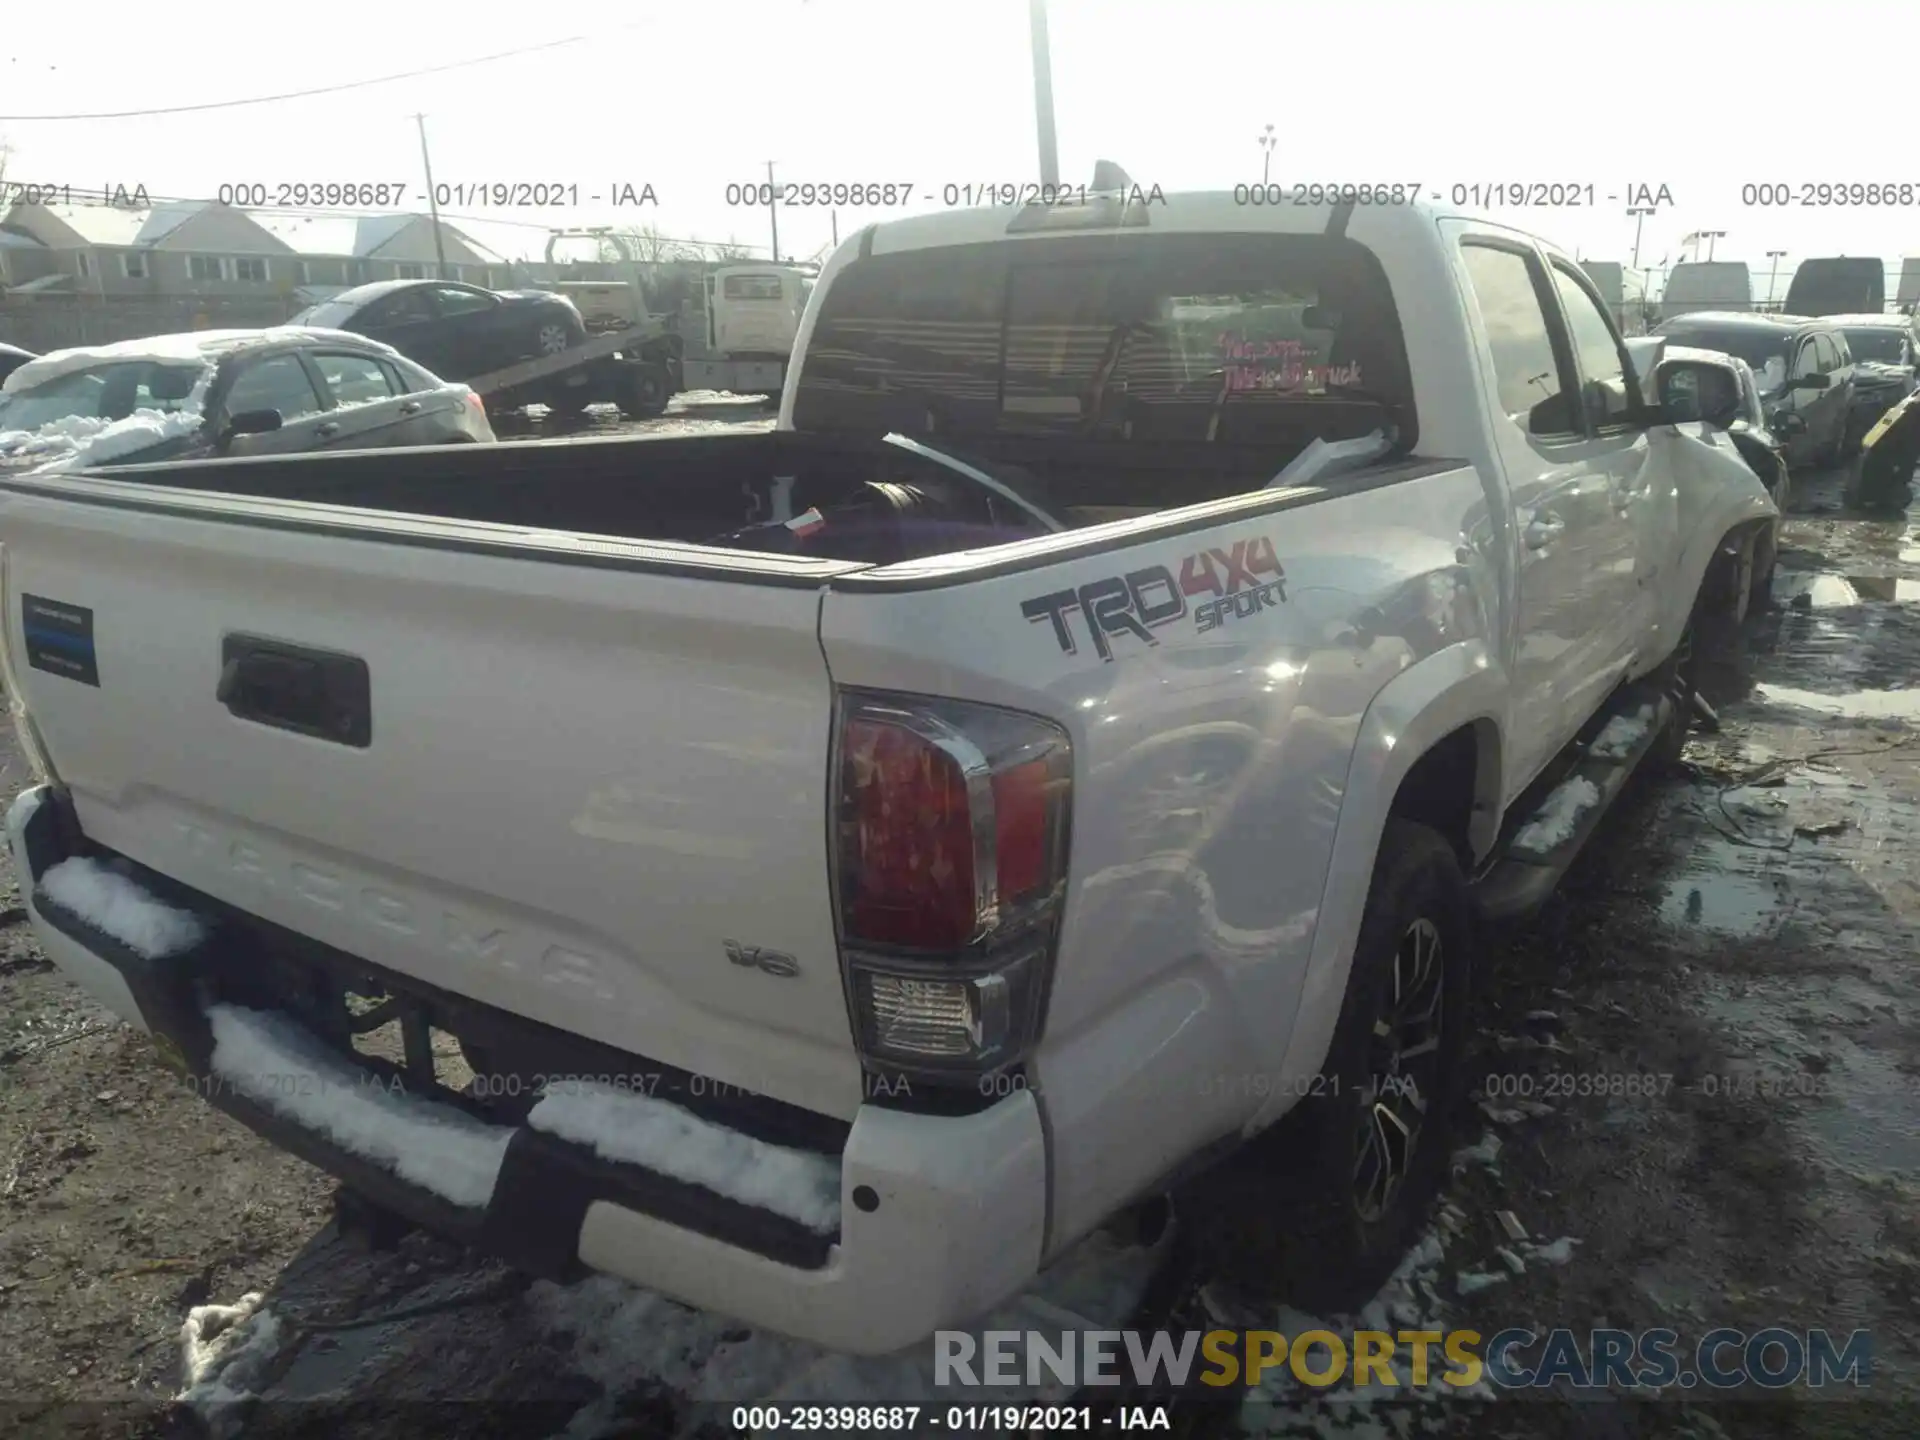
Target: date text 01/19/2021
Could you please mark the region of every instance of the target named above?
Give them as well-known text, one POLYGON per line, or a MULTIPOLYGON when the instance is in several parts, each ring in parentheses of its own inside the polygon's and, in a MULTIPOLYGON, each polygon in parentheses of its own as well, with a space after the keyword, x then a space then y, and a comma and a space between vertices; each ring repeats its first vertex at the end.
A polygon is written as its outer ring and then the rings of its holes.
POLYGON ((1036 1432, 1089 1433, 1097 1431, 1170 1431, 1173 1425, 1166 1405, 1122 1406, 1110 1412, 1089 1406, 968 1404, 934 1408, 921 1405, 735 1405, 730 1416, 732 1429, 750 1434, 815 1432, 874 1434, 887 1433, 914 1434, 925 1428, 960 1434, 1030 1434, 1036 1432))

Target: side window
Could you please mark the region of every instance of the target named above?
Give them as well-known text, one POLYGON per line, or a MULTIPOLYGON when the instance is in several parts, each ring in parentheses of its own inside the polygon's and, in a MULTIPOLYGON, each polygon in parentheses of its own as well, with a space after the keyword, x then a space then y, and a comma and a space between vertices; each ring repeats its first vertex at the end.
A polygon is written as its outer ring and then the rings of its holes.
POLYGON ((416 288, 393 293, 369 308, 364 317, 367 323, 382 327, 387 327, 428 321, 434 318, 423 293, 416 288))
POLYGON ((431 388, 419 379, 419 372, 410 367, 399 366, 382 360, 381 365, 392 394, 401 395, 412 393, 431 388))
POLYGON ((442 316, 452 316, 491 309, 494 303, 490 297, 459 288, 442 286, 433 288, 432 293, 434 306, 442 316))
POLYGON ((355 354, 318 352, 311 356, 337 403, 341 405, 350 405, 389 398, 396 391, 389 386, 385 370, 379 359, 355 354))
POLYGON ((1797 378, 1815 373, 1821 370, 1815 337, 1809 336, 1801 340, 1797 349, 1790 373, 1791 378, 1797 378))
POLYGON ((1844 335, 1837 331, 1821 337, 1822 342, 1831 352, 1828 368, 1835 371, 1851 364, 1851 354, 1844 335))
POLYGON ((281 355, 260 361, 244 368, 231 386, 224 406, 229 416, 257 410, 277 410, 285 423, 318 413, 322 406, 305 369, 296 355, 281 355))
POLYGON ((1583 389, 1582 396, 1588 420, 1595 430, 1625 423, 1633 408, 1633 395, 1629 380, 1628 362, 1603 309, 1574 275, 1557 264, 1552 272, 1567 320, 1583 389))
POLYGON ((1582 432, 1569 400, 1570 385, 1566 384, 1532 262, 1519 252, 1469 242, 1462 246, 1463 259, 1491 348, 1501 408, 1532 436, 1572 436, 1582 432))

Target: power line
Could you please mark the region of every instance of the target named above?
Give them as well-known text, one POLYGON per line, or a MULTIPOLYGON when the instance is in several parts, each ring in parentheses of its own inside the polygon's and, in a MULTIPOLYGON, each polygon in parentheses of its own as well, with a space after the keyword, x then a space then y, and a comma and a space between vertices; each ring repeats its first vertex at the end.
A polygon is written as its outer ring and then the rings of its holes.
MULTIPOLYGON (((337 210, 313 207, 263 205, 259 206, 228 206, 242 214, 275 218, 330 220, 364 220, 397 213, 420 215, 417 211, 372 212, 337 210)), ((547 235, 557 230, 586 228, 554 225, 537 221, 504 219, 442 212, 439 219, 451 223, 535 230, 547 235)), ((662 236, 657 237, 662 243, 709 248, 722 245, 757 251, 768 247, 730 239, 723 241, 662 236)), ((76 200, 72 208, 126 208, 114 205, 105 192, 62 186, 58 189, 63 196, 89 197, 100 196, 98 201, 76 200)), ((222 202, 203 196, 156 196, 149 193, 147 197, 150 207, 196 204, 214 205, 222 202)), ((608 231, 629 227, 605 226, 608 231)), ((569 213, 580 207, 564 207, 569 213)))
MULTIPOLYGON (((249 98, 158 108, 113 112, 94 112, 47 115, 0 115, 0 122, 19 123, 41 123, 132 119, 211 111, 272 103, 338 93, 447 72, 584 43, 601 37, 582 35, 450 63, 374 78, 303 90, 249 98)), ((635 24, 621 27, 610 33, 617 34, 639 27, 635 24)))

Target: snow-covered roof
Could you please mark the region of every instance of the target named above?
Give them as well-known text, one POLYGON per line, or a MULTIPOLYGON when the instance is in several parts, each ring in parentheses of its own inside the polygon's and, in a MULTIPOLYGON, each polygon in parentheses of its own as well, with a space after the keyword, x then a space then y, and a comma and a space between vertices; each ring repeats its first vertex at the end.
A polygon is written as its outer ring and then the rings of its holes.
POLYGON ((140 235, 150 216, 150 211, 107 205, 44 205, 39 208, 80 237, 85 244, 130 247, 140 243, 140 235))
MULTIPOLYGON (((425 227, 431 244, 431 216, 409 213, 361 216, 304 216, 274 213, 248 212, 258 224, 300 254, 319 257, 380 258, 379 252, 401 238, 416 222, 425 227)), ((461 229, 442 220, 441 230, 448 239, 457 241, 485 263, 506 263, 502 257, 461 229)))
POLYGON ((359 219, 349 216, 307 216, 273 213, 251 212, 256 223, 297 252, 307 255, 349 257, 358 253, 355 248, 359 219))
POLYGON ((9 392, 25 389, 64 374, 85 370, 101 363, 139 361, 186 363, 211 360, 238 347, 308 338, 352 342, 355 346, 389 349, 364 337, 326 328, 299 326, 283 326, 254 329, 207 330, 149 337, 51 352, 15 370, 0 389, 9 392))
POLYGON ((365 257, 373 256, 384 246, 396 239, 416 220, 424 218, 413 214, 386 215, 362 217, 358 221, 352 254, 365 257))
POLYGON ((135 245, 148 246, 155 244, 197 214, 207 208, 211 202, 199 201, 166 202, 152 207, 133 241, 135 245))
POLYGON ((0 248, 13 248, 43 250, 47 248, 42 242, 30 236, 0 228, 0 248))

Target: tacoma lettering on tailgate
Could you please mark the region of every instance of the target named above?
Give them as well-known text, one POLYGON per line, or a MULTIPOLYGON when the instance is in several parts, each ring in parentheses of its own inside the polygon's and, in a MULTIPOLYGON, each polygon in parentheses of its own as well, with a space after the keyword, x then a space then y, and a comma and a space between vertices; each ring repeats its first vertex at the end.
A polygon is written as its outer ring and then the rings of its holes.
POLYGON ((1236 540, 1227 548, 1211 548, 1183 558, 1177 575, 1165 565, 1148 566, 1021 602, 1022 614, 1031 622, 1049 621, 1062 652, 1077 654, 1078 644, 1070 618, 1076 611, 1083 616, 1094 649, 1104 662, 1114 658, 1110 636, 1131 635, 1151 646, 1159 642, 1153 632, 1192 614, 1196 633, 1206 633, 1235 618, 1247 618, 1286 600, 1284 571, 1268 536, 1236 540))

